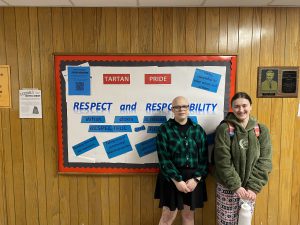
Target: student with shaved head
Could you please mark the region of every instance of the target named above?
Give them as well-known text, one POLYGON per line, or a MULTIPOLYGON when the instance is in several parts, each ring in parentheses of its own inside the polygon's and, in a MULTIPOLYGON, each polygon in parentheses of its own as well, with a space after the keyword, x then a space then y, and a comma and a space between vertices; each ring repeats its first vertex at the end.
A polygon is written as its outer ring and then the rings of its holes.
POLYGON ((204 203, 207 199, 205 179, 208 172, 208 164, 207 141, 206 133, 200 125, 193 122, 188 118, 189 112, 189 102, 185 97, 179 96, 172 101, 172 110, 174 118, 161 125, 157 135, 157 150, 159 161, 160 171, 157 178, 155 193, 155 198, 160 200, 159 207, 162 208, 162 215, 158 225, 171 225, 175 218, 178 210, 181 210, 182 222, 183 225, 194 225, 194 210, 197 208, 202 208, 204 203))

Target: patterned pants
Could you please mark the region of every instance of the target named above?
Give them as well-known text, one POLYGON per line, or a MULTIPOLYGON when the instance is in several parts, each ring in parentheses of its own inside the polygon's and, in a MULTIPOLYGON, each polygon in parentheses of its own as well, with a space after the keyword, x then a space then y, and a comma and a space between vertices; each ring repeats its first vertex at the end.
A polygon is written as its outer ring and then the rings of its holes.
MULTIPOLYGON (((216 197, 217 219, 217 224, 220 225, 237 225, 238 223, 239 210, 241 205, 246 201, 241 199, 234 193, 235 192, 229 190, 223 186, 221 184, 217 183, 216 197)), ((254 209, 254 202, 247 201, 247 202, 251 207, 251 211, 253 215, 254 209)))

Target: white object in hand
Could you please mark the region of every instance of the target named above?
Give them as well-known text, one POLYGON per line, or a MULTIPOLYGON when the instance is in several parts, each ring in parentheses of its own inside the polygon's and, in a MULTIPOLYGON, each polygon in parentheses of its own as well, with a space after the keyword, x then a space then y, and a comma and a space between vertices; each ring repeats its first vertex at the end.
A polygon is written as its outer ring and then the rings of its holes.
POLYGON ((241 205, 241 207, 239 212, 239 216, 238 225, 251 225, 252 214, 251 211, 251 206, 245 202, 241 205))

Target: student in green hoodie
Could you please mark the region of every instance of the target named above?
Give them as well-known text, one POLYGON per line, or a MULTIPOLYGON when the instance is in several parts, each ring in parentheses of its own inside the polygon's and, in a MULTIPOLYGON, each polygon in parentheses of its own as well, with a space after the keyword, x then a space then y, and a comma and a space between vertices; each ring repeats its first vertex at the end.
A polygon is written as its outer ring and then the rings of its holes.
POLYGON ((233 97, 231 102, 233 113, 228 113, 225 119, 218 127, 216 132, 214 156, 215 166, 215 172, 217 183, 216 195, 217 221, 218 225, 237 225, 240 206, 246 200, 251 206, 251 210, 253 214, 256 196, 261 190, 264 185, 268 182, 268 177, 272 167, 272 150, 269 131, 265 125, 258 123, 256 119, 250 116, 252 101, 249 95, 243 92, 238 92, 233 97))

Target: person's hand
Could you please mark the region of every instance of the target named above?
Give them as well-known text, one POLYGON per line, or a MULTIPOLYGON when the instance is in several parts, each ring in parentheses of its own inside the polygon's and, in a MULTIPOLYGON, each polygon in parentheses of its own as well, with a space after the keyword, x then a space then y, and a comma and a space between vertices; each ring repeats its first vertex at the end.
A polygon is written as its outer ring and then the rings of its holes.
POLYGON ((235 192, 238 196, 239 198, 244 199, 249 199, 249 195, 248 197, 249 194, 246 189, 245 189, 242 187, 238 188, 235 192))
POLYGON ((256 199, 256 193, 253 191, 249 189, 247 190, 248 194, 248 199, 252 201, 255 201, 256 199))
POLYGON ((194 191, 194 190, 196 187, 198 183, 192 178, 192 179, 187 180, 186 183, 187 187, 192 191, 190 192, 194 191))
POLYGON ((187 193, 191 191, 189 187, 188 187, 184 181, 179 181, 181 182, 174 181, 175 184, 177 189, 181 192, 187 193))

